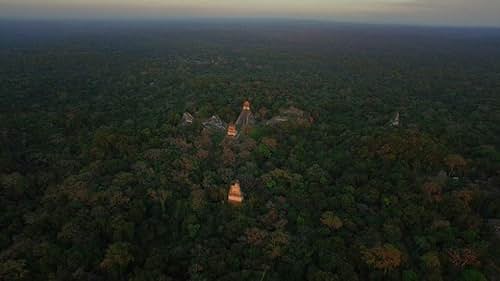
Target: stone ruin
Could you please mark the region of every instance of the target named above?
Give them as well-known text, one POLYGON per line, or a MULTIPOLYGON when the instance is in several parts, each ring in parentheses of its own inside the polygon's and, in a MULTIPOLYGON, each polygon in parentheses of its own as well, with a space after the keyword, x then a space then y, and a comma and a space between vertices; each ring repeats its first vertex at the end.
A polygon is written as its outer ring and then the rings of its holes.
POLYGON ((274 117, 267 121, 265 125, 271 126, 278 125, 284 123, 290 122, 297 125, 302 126, 308 126, 312 124, 313 120, 311 116, 308 113, 293 106, 288 107, 290 108, 280 110, 280 115, 274 117))
POLYGON ((254 124, 255 124, 255 119, 252 112, 251 111, 250 106, 250 102, 246 100, 243 104, 243 107, 241 112, 235 123, 236 127, 240 130, 243 130, 254 124))
POLYGON ((246 111, 250 111, 250 103, 248 100, 244 102, 243 105, 243 110, 246 111))
MULTIPOLYGON (((207 129, 218 131, 226 131, 228 136, 232 137, 236 137, 238 134, 238 130, 247 130, 251 125, 255 124, 255 119, 253 114, 250 108, 250 102, 246 100, 243 104, 242 110, 238 118, 235 123, 230 123, 229 126, 218 116, 214 115, 208 119, 202 122, 203 127, 207 129)), ((181 122, 181 125, 189 125, 193 123, 194 117, 190 113, 186 112, 183 115, 181 122)))
POLYGON ((230 189, 228 195, 228 202, 231 203, 237 204, 242 203, 242 202, 244 198, 243 193, 242 193, 239 181, 236 181, 231 184, 230 189))
POLYGON ((230 123, 228 126, 227 132, 227 136, 231 137, 235 137, 237 136, 237 132, 236 125, 234 123, 230 123))
MULTIPOLYGON (((214 131, 226 132, 228 141, 239 136, 239 131, 248 132, 248 129, 256 123, 255 118, 251 110, 251 105, 249 101, 245 101, 242 106, 242 110, 236 121, 237 122, 226 124, 219 116, 215 115, 202 122, 203 128, 214 131)), ((280 110, 280 115, 274 117, 265 123, 267 125, 272 125, 287 122, 302 126, 310 126, 314 121, 310 114, 292 106, 288 108, 280 110)), ((235 181, 231 183, 228 195, 228 202, 237 205, 242 204, 244 197, 239 181, 235 181)), ((190 125, 194 123, 194 118, 190 113, 185 112, 182 117, 181 125, 190 125)))
POLYGON ((202 124, 205 128, 213 130, 226 131, 226 124, 222 121, 220 117, 216 115, 215 115, 210 118, 202 123, 202 124))
POLYGON ((181 125, 190 125, 194 122, 194 118, 190 113, 186 112, 184 112, 181 120, 181 125))
POLYGON ((400 125, 400 114, 401 113, 397 112, 394 118, 391 120, 390 125, 394 127, 399 127, 400 125))

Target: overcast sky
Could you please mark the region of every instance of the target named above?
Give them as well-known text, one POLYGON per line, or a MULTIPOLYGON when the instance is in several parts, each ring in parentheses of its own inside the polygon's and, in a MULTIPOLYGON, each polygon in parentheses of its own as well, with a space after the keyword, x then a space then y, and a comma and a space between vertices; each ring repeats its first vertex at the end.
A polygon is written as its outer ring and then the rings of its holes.
POLYGON ((131 18, 140 19, 147 18, 156 19, 160 18, 207 17, 276 17, 358 22, 392 23, 442 25, 477 26, 495 26, 500 27, 500 0, 0 0, 0 18, 21 18, 25 19, 36 18, 68 19, 75 18, 82 19, 131 18))

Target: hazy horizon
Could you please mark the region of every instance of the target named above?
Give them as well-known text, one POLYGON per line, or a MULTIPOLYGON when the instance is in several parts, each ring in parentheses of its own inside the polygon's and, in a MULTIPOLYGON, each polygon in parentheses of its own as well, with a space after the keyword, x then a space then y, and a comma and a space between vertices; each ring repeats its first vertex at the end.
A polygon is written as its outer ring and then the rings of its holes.
POLYGON ((145 0, 140 2, 129 0, 86 0, 75 0, 70 3, 60 0, 48 0, 41 3, 35 0, 0 0, 0 19, 13 19, 24 20, 41 19, 66 20, 70 19, 87 20, 150 20, 173 19, 236 19, 240 18, 253 19, 266 18, 270 19, 307 20, 393 24, 463 26, 477 26, 500 27, 500 1, 490 0, 480 0, 472 2, 463 0, 358 0, 353 1, 343 0, 312 0, 307 2, 296 0, 283 0, 269 1, 257 0, 250 2, 239 0, 220 0, 215 3, 206 1, 192 0, 177 1, 173 0, 145 0))

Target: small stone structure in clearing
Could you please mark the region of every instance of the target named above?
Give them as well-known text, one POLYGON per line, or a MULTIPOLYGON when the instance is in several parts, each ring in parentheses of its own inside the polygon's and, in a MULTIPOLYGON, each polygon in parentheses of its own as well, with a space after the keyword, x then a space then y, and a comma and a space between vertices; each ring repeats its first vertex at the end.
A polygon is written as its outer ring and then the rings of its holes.
POLYGON ((243 194, 241 191, 241 189, 239 181, 236 181, 231 184, 230 189, 228 195, 228 201, 231 203, 235 203, 237 204, 242 203, 243 199, 244 199, 243 194))
POLYGON ((274 117, 266 122, 266 125, 270 126, 274 126, 279 125, 285 123, 293 124, 294 126, 307 127, 312 124, 314 120, 310 114, 293 106, 288 107, 290 108, 282 109, 280 111, 280 115, 274 117))
POLYGON ((393 119, 392 118, 390 125, 391 123, 391 126, 395 127, 399 127, 400 123, 400 114, 398 111, 393 119))
POLYGON ((194 118, 190 113, 186 112, 184 112, 182 117, 181 124, 184 125, 191 125, 193 123, 194 119, 194 118))

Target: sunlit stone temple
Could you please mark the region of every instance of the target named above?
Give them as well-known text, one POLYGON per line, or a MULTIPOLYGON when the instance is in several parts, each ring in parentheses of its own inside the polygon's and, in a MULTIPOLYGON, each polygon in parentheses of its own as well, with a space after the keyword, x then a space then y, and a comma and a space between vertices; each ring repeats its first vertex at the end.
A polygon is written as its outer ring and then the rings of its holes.
POLYGON ((231 184, 230 189, 228 195, 228 202, 237 204, 242 203, 243 199, 244 199, 243 194, 241 191, 240 183, 237 181, 236 181, 231 184))
POLYGON ((249 101, 245 101, 243 104, 243 110, 247 110, 250 111, 250 103, 249 101))
POLYGON ((245 129, 254 124, 255 120, 253 115, 251 111, 250 102, 246 100, 243 104, 243 107, 241 112, 235 124, 239 130, 245 129))
POLYGON ((238 136, 237 135, 237 131, 236 126, 234 123, 230 123, 228 126, 227 132, 227 136, 234 137, 238 136))

